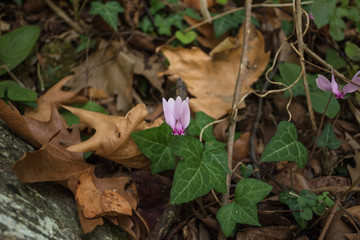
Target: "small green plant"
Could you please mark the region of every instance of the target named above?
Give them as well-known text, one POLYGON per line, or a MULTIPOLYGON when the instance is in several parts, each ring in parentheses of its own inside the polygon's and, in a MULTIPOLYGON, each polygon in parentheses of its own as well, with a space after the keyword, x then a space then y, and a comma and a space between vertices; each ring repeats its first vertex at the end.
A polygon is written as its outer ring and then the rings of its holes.
POLYGON ((183 15, 187 15, 196 19, 200 19, 196 12, 193 9, 187 8, 184 10, 176 13, 165 11, 166 5, 164 2, 157 0, 151 0, 149 10, 150 14, 153 18, 153 22, 151 21, 149 16, 144 16, 139 23, 139 28, 144 32, 156 35, 172 36, 175 30, 175 37, 183 44, 188 44, 196 40, 197 35, 195 31, 190 31, 185 33, 182 31, 189 26, 183 22, 183 15))
POLYGON ((306 227, 309 221, 313 219, 313 213, 320 216, 325 212, 326 208, 330 208, 335 204, 328 196, 329 192, 324 192, 322 195, 318 196, 314 193, 312 193, 307 190, 303 190, 298 195, 292 191, 285 191, 280 194, 280 201, 288 205, 290 209, 294 211, 292 214, 302 229, 306 227))
POLYGON ((337 6, 337 0, 314 0, 311 9, 311 11, 314 17, 314 21, 317 27, 320 28, 328 24, 329 24, 330 34, 334 40, 339 41, 343 40, 345 36, 344 33, 346 26, 345 22, 342 18, 347 18, 347 20, 353 21, 357 28, 360 32, 360 1, 353 1, 344 0, 340 1, 341 5, 337 6), (353 2, 353 6, 349 3, 353 2))
MULTIPOLYGON (((34 26, 28 25, 30 26, 25 26, 18 28, 11 32, 3 35, 0 39, 0 66, 4 64, 8 66, 6 67, 11 70, 13 69, 26 59, 32 50, 36 43, 39 37, 40 33, 40 29, 38 26, 34 26)), ((0 68, 0 76, 8 71, 4 68, 0 68)))
POLYGON ((33 91, 22 87, 13 81, 7 80, 4 81, 0 81, 0 98, 6 102, 10 102, 9 101, 15 102, 35 107, 38 105, 35 103, 37 99, 37 94, 33 91))
POLYGON ((116 32, 117 30, 118 14, 124 12, 124 10, 121 6, 118 1, 109 1, 104 4, 102 2, 98 1, 94 1, 90 3, 92 4, 91 5, 89 13, 91 15, 100 15, 116 32))

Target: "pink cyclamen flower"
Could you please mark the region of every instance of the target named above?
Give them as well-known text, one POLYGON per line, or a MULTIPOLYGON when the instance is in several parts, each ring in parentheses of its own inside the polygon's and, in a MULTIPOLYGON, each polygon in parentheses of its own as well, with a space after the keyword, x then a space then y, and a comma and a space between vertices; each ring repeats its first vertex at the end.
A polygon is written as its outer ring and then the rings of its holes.
POLYGON ((340 90, 338 85, 335 80, 333 73, 331 83, 330 82, 327 78, 321 75, 318 75, 318 77, 316 80, 317 85, 321 90, 326 91, 330 91, 334 94, 336 99, 343 99, 347 93, 351 93, 355 91, 360 88, 360 87, 352 83, 353 82, 359 85, 360 85, 360 77, 357 76, 360 74, 360 71, 356 73, 352 79, 350 83, 349 83, 344 86, 342 90, 340 90))
POLYGON ((178 96, 175 101, 172 97, 167 102, 164 98, 162 99, 163 103, 163 109, 166 123, 173 129, 173 135, 184 135, 184 131, 189 124, 190 120, 190 115, 189 100, 188 96, 183 102, 179 96, 178 96))

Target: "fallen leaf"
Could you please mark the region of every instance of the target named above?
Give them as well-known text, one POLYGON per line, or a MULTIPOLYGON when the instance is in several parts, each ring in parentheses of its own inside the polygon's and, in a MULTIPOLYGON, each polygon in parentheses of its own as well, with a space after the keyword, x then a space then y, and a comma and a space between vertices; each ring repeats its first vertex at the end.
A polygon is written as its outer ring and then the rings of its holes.
MULTIPOLYGON (((216 54, 212 57, 208 55, 198 48, 187 49, 180 47, 163 46, 159 48, 169 61, 170 65, 168 69, 164 74, 176 75, 180 76, 186 85, 188 90, 195 98, 190 98, 190 107, 194 112, 201 111, 214 118, 217 119, 229 112, 231 108, 235 86, 242 53, 243 25, 240 29, 237 40, 240 46, 231 50, 216 54)), ((251 86, 260 76, 267 66, 270 57, 270 53, 265 53, 264 46, 264 40, 261 33, 253 27, 250 33, 250 40, 248 56, 249 63, 241 93, 243 95, 251 91, 251 86)), ((240 108, 245 107, 243 103, 240 108)))
POLYGON ((296 230, 298 229, 298 226, 294 225, 290 225, 292 226, 269 226, 257 228, 252 227, 243 229, 237 232, 236 237, 236 239, 241 240, 239 239, 256 240, 275 240, 288 239, 292 239, 296 230))
MULTIPOLYGON (((335 215, 332 221, 331 222, 326 235, 325 238, 327 240, 339 240, 358 239, 359 235, 358 237, 359 232, 356 233, 355 230, 357 227, 353 221, 344 211, 340 210, 335 213, 335 215)), ((346 209, 346 211, 355 219, 359 222, 360 220, 360 206, 356 206, 346 209)))
POLYGON ((70 87, 74 91, 79 91, 85 87, 85 86, 103 90, 108 97, 116 96, 117 111, 127 112, 132 104, 132 94, 133 74, 140 74, 147 78, 152 85, 163 94, 162 86, 163 78, 158 76, 157 72, 162 68, 163 64, 159 62, 159 58, 155 55, 146 60, 142 54, 126 47, 124 41, 113 41, 109 42, 102 39, 96 52, 89 56, 87 60, 80 65, 73 69, 75 75, 73 79, 68 82, 66 86, 70 87))
MULTIPOLYGON (((184 4, 189 8, 193 8, 197 10, 201 9, 200 8, 200 1, 203 1, 201 0, 184 0, 184 4)), ((212 7, 215 3, 215 1, 213 0, 206 0, 208 8, 212 7)))
MULTIPOLYGON (((60 140, 62 136, 58 135, 42 146, 38 151, 25 153, 23 157, 14 164, 13 169, 20 181, 30 183, 52 181, 57 182, 71 189, 71 181, 76 181, 79 176, 90 169, 93 166, 86 163, 83 158, 82 153, 78 153, 67 151, 64 146, 60 147, 55 143, 60 140)), ((77 141, 80 142, 80 137, 77 141)))
POLYGON ((79 177, 76 189, 75 198, 79 205, 82 213, 85 218, 93 218, 101 216, 115 216, 121 214, 132 215, 132 209, 137 207, 136 200, 129 196, 124 189, 129 182, 129 178, 125 177, 110 178, 110 179, 102 178, 96 178, 93 173, 85 173, 79 177), (110 187, 103 184, 104 179, 108 184, 110 180, 113 183, 110 187), (98 186, 95 186, 95 181, 96 181, 98 186), (134 203, 130 205, 130 201, 134 203))
POLYGON ((111 116, 95 112, 88 111, 78 108, 63 106, 63 107, 79 117, 80 121, 90 127, 96 130, 95 134, 88 140, 78 144, 68 147, 67 150, 75 152, 92 152, 97 155, 129 167, 140 168, 148 167, 150 165, 150 161, 141 153, 136 144, 132 139, 130 135, 133 132, 153 127, 159 126, 163 122, 159 119, 152 124, 147 123, 144 121, 147 115, 147 110, 145 104, 137 104, 125 117, 115 116, 111 116))
POLYGON ((49 121, 51 114, 51 105, 55 103, 57 107, 60 104, 65 104, 82 103, 88 101, 86 98, 77 95, 77 93, 69 91, 63 91, 62 88, 64 84, 72 78, 72 75, 64 78, 57 83, 52 87, 45 93, 38 98, 37 101, 38 107, 36 108, 31 107, 27 107, 24 114, 26 117, 36 119, 36 120, 45 122, 49 121))
POLYGON ((35 138, 26 121, 20 113, 16 108, 10 101, 9 105, 7 105, 1 98, 0 101, 0 117, 10 129, 11 129, 19 136, 32 145, 37 147, 41 147, 41 144, 38 139, 35 138))
POLYGON ((345 135, 348 143, 350 144, 354 151, 354 158, 356 165, 354 168, 349 165, 347 166, 352 182, 356 181, 357 178, 360 177, 360 158, 359 145, 355 139, 349 134, 346 132, 345 131, 345 135))

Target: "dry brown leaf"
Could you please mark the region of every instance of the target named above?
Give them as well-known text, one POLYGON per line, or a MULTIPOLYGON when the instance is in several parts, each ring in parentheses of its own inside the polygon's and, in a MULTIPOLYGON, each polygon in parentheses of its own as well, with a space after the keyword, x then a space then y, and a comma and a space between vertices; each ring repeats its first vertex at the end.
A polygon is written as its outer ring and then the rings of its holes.
POLYGON ((69 91, 62 91, 63 85, 73 77, 69 76, 61 80, 52 87, 45 93, 38 98, 37 101, 38 107, 36 108, 31 107, 27 107, 24 115, 29 118, 35 119, 39 121, 48 122, 51 116, 51 105, 54 103, 57 107, 59 104, 63 104, 82 103, 88 101, 86 98, 77 95, 77 93, 69 91))
POLYGON ((37 182, 54 181, 72 189, 69 185, 69 181, 76 181, 79 176, 93 167, 84 161, 81 153, 78 153, 67 151, 64 146, 62 148, 57 146, 56 142, 61 140, 61 136, 57 135, 48 143, 44 145, 38 150, 34 152, 25 153, 23 157, 14 164, 13 170, 21 181, 29 183, 37 182), (55 144, 52 144, 53 140, 55 144))
POLYGON ((129 178, 125 177, 109 178, 111 179, 101 178, 96 178, 93 173, 85 173, 79 177, 79 179, 76 190, 75 198, 82 211, 83 216, 86 218, 93 218, 101 216, 116 216, 120 214, 132 215, 132 211, 133 207, 137 207, 136 200, 131 197, 126 193, 125 188, 129 182, 129 178), (103 187, 103 180, 107 181, 107 182, 111 181, 113 183, 110 187, 105 184, 103 187), (128 199, 133 202, 135 202, 134 206, 131 205, 128 199), (102 187, 95 186, 95 182, 102 187))
POLYGON ((9 105, 7 105, 4 101, 0 99, 0 117, 10 129, 11 129, 19 136, 32 145, 37 147, 41 147, 41 144, 38 139, 35 138, 26 121, 16 108, 10 101, 9 105))
POLYGON ((292 239, 294 235, 294 232, 299 228, 295 225, 290 225, 292 226, 269 226, 257 228, 252 227, 243 229, 243 230, 237 232, 236 239, 241 240, 241 239, 254 240, 281 240, 292 239))
MULTIPOLYGON (((340 210, 335 213, 335 214, 326 234, 325 239, 326 240, 340 240, 357 239, 359 232, 354 232, 354 229, 356 229, 355 223, 353 221, 345 212, 340 210)), ((357 206, 346 209, 346 210, 349 214, 359 222, 360 220, 360 206, 357 206)))
MULTIPOLYGON (((203 1, 201 0, 184 0, 185 5, 190 8, 195 8, 193 9, 199 10, 200 8, 200 1, 203 1)), ((212 7, 215 3, 215 1, 213 0, 206 0, 208 8, 212 7)))
MULTIPOLYGON (((180 76, 185 83, 188 90, 195 98, 190 99, 190 107, 194 112, 201 111, 216 119, 224 115, 230 111, 242 52, 243 27, 241 27, 238 35, 239 47, 229 51, 219 53, 211 57, 198 48, 187 49, 180 47, 175 48, 168 46, 163 46, 160 49, 169 61, 170 65, 168 69, 165 73, 167 74, 180 76)), ((264 40, 262 34, 253 27, 250 33, 250 40, 248 56, 249 63, 241 93, 243 95, 251 91, 251 85, 258 79, 265 69, 268 63, 270 57, 270 53, 265 53, 264 46, 264 40)), ((239 107, 245 107, 244 103, 239 107)))
POLYGON ((347 166, 352 182, 356 181, 357 178, 360 177, 360 158, 359 145, 355 139, 349 134, 346 132, 345 131, 345 135, 348 143, 350 144, 354 151, 354 159, 356 164, 355 168, 353 168, 349 165, 347 166))
POLYGON ((142 54, 133 50, 128 49, 123 41, 112 41, 110 42, 102 40, 99 45, 98 50, 89 57, 85 62, 73 69, 75 75, 73 79, 67 83, 67 86, 72 88, 75 91, 79 91, 85 87, 85 86, 103 90, 109 97, 116 96, 117 111, 127 112, 132 104, 132 92, 133 74, 140 74, 147 78, 152 85, 162 93, 163 91, 161 86, 164 79, 157 75, 157 72, 162 68, 163 64, 159 62, 157 56, 153 56, 146 60, 142 54))
POLYGON ((139 168, 149 167, 150 163, 149 160, 141 153, 136 144, 132 139, 130 135, 133 132, 153 127, 159 126, 162 123, 160 119, 152 124, 147 123, 144 121, 147 115, 147 110, 145 104, 139 104, 129 111, 126 117, 111 116, 95 112, 88 111, 81 109, 72 107, 64 106, 63 107, 79 117, 80 121, 90 127, 96 130, 96 133, 88 140, 78 144, 68 147, 67 150, 75 152, 92 152, 102 157, 124 165, 128 167, 139 168))

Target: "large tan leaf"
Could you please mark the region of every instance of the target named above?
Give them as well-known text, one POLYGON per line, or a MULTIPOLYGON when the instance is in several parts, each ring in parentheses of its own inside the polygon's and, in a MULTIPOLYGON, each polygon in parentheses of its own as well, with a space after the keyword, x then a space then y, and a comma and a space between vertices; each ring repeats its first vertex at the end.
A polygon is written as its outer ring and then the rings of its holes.
MULTIPOLYGON (((207 114, 216 119, 224 115, 230 111, 238 72, 241 59, 242 51, 243 27, 241 27, 236 41, 238 47, 215 54, 211 57, 198 48, 187 49, 180 47, 175 48, 168 46, 164 46, 160 48, 171 64, 165 73, 172 75, 180 76, 185 83, 189 92, 197 98, 190 99, 190 106, 193 111, 203 111, 207 114)), ((248 66, 241 93, 243 95, 251 90, 251 85, 256 82, 265 69, 269 61, 270 53, 265 53, 265 48, 264 39, 261 33, 252 27, 250 36, 250 40, 248 56, 248 66)), ((245 107, 244 103, 241 107, 245 107)))
POLYGON ((149 166, 150 164, 149 160, 141 153, 136 144, 132 139, 130 135, 133 132, 153 127, 160 126, 161 120, 156 121, 152 124, 147 123, 144 121, 147 115, 147 110, 145 104, 139 104, 132 109, 131 109, 125 117, 115 116, 111 116, 103 114, 72 107, 64 106, 63 107, 78 116, 81 122, 96 130, 95 134, 88 140, 78 144, 66 148, 70 151, 79 152, 92 152, 100 156, 129 167, 142 168, 149 166))
POLYGON ((69 76, 61 80, 52 87, 46 92, 37 99, 38 108, 27 107, 24 115, 29 118, 32 118, 41 121, 45 122, 49 121, 51 114, 51 105, 54 104, 57 106, 60 104, 64 104, 81 103, 88 101, 85 97, 78 96, 76 92, 66 91, 62 90, 63 85, 73 77, 69 76))
POLYGON ((151 84, 161 92, 163 91, 161 87, 164 78, 158 76, 157 72, 162 68, 163 64, 158 61, 158 57, 155 55, 147 59, 140 53, 125 47, 124 41, 113 41, 109 42, 104 40, 100 42, 100 44, 96 52, 89 56, 89 58, 80 65, 73 69, 75 73, 74 78, 68 82, 66 86, 70 87, 74 91, 78 91, 86 87, 90 87, 103 90, 110 97, 116 96, 117 111, 127 112, 130 108, 132 104, 132 92, 133 74, 140 74, 147 78, 151 84))

